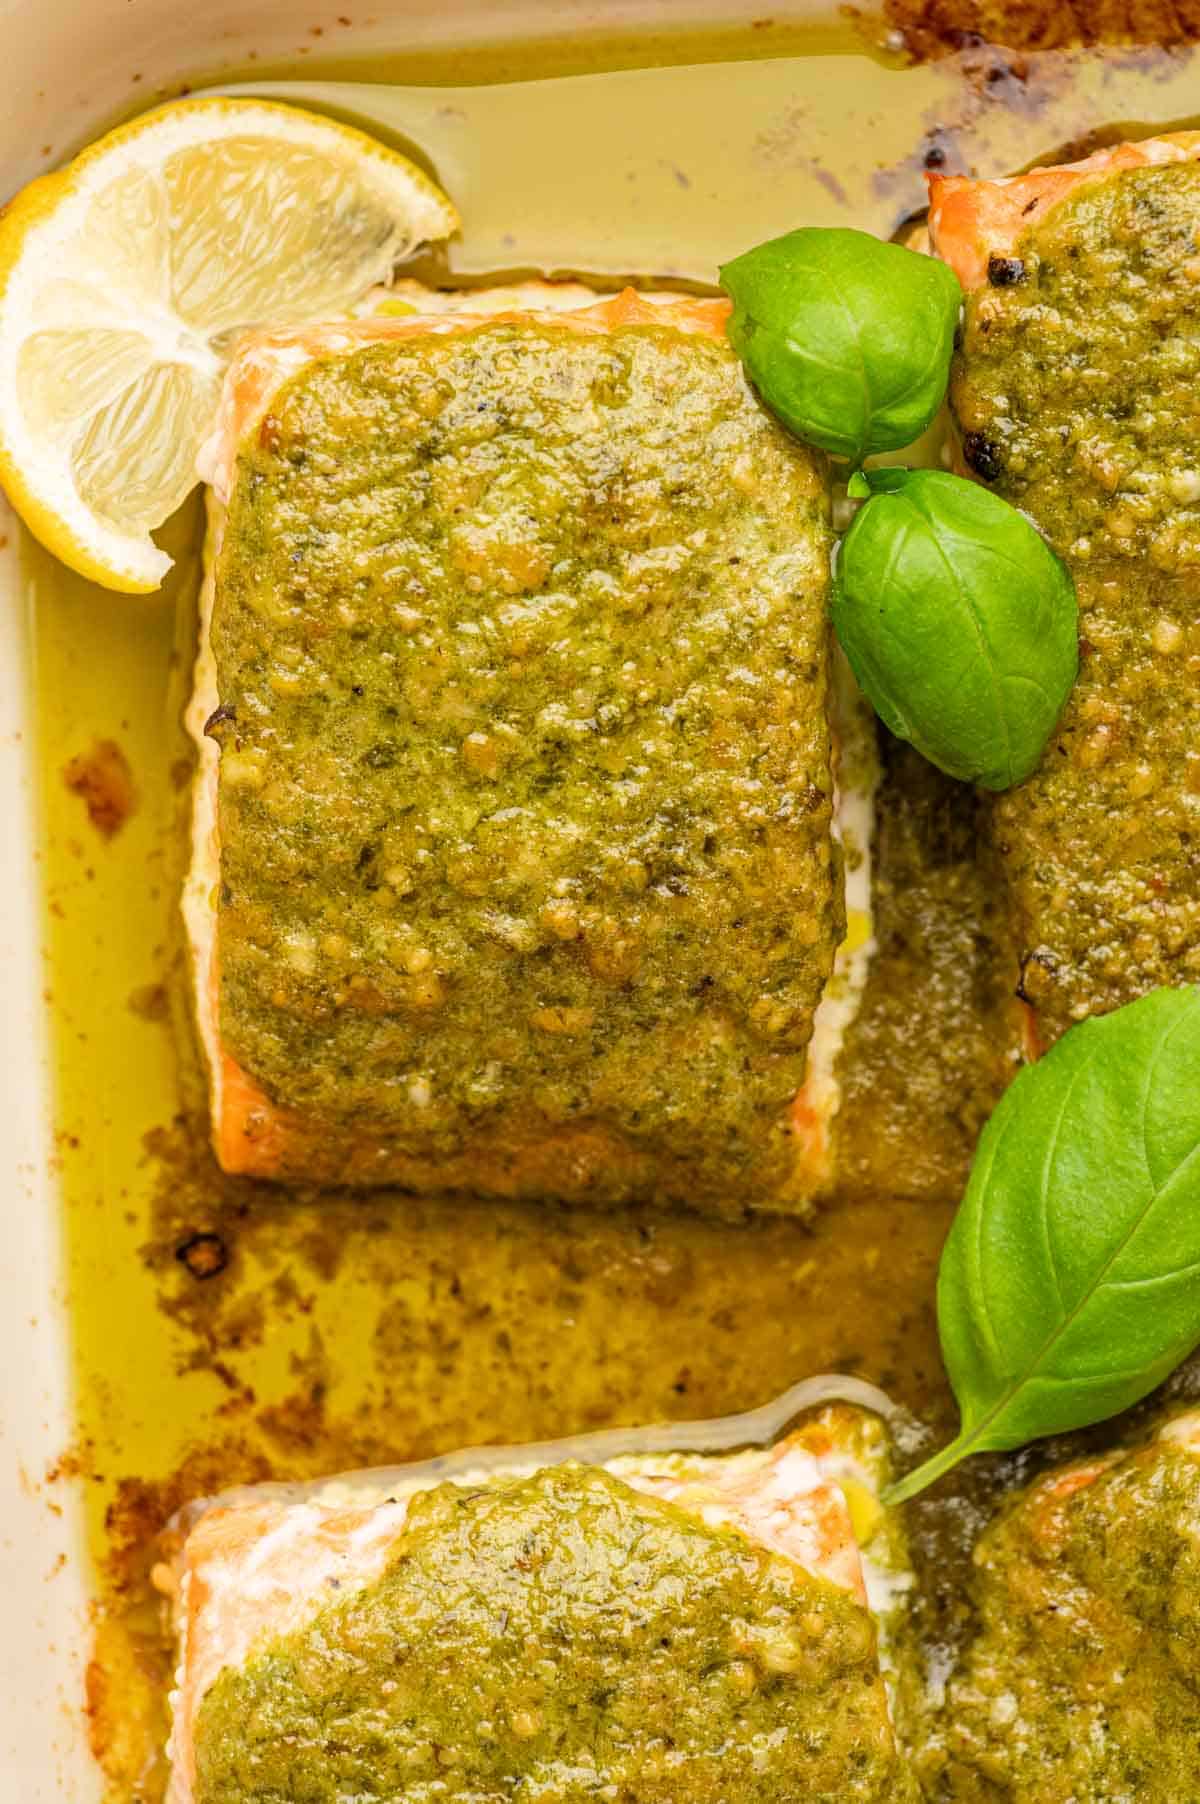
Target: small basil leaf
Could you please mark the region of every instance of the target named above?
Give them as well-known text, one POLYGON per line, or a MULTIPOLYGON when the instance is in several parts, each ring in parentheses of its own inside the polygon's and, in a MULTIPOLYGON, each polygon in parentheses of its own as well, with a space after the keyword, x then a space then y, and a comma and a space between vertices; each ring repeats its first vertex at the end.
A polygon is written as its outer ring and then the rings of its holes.
POLYGON ((934 418, 944 397, 962 295, 956 276, 940 261, 846 228, 803 228, 757 246, 722 267, 719 278, 734 304, 727 334, 768 407, 800 438, 848 460, 900 448, 914 441, 934 418))
POLYGON ((962 1430, 956 1441, 891 1490, 891 1502, 912 1496, 964 1457, 1089 1425, 1131 1406, 1163 1380, 1200 1341, 1200 988, 1158 989, 1130 1005, 1072 1028, 1043 1058, 1017 1075, 982 1133, 966 1194, 942 1253, 937 1300, 943 1357, 960 1409, 962 1430))
POLYGON ((858 512, 841 544, 834 575, 832 609, 833 626, 862 688, 887 726, 950 775, 1000 791, 1021 782, 1035 770, 1073 684, 1078 664, 1077 606, 1072 576, 1024 515, 990 492, 943 471, 887 469, 864 473, 872 496, 858 512))

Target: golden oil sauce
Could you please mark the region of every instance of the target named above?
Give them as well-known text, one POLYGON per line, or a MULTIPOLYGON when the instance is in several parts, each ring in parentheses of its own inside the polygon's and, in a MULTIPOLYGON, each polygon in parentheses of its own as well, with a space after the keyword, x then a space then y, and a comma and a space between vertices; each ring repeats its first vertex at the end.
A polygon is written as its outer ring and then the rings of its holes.
MULTIPOLYGON (((162 594, 130 599, 77 580, 27 540, 23 558, 32 607, 48 958, 78 1435, 65 1466, 83 1482, 104 1610, 91 1694, 96 1741, 120 1804, 160 1795, 165 1657, 146 1581, 152 1535, 179 1502, 231 1482, 416 1458, 460 1444, 544 1438, 590 1427, 745 1410, 812 1372, 841 1368, 875 1380, 929 1416, 946 1410, 933 1321, 932 1282, 949 1208, 853 1199, 809 1226, 781 1220, 732 1225, 635 1213, 608 1216, 385 1196, 303 1198, 221 1178, 205 1148, 202 1098, 169 1016, 185 989, 177 916, 183 798, 192 765, 179 720, 193 650, 199 512, 190 506, 164 536, 178 563, 162 594), (131 816, 106 839, 62 776, 69 761, 110 740, 125 754, 137 792, 131 816)), ((533 267, 703 278, 730 234, 733 248, 805 218, 891 230, 921 202, 921 165, 1017 166, 1106 118, 1173 120, 1183 109, 1187 58, 1026 59, 1020 68, 985 47, 931 68, 907 69, 869 49, 850 27, 801 31, 768 24, 750 32, 459 50, 450 56, 378 59, 366 69, 310 57, 300 66, 217 71, 219 76, 455 83, 468 116, 454 128, 470 142, 469 84, 606 69, 616 172, 606 211, 626 224, 605 236, 554 176, 563 115, 528 89, 507 162, 498 151, 473 190, 453 268, 468 275, 533 267), (636 66, 792 54, 793 103, 780 112, 777 65, 747 61, 721 70, 725 105, 704 146, 685 73, 660 91, 661 133, 691 147, 665 174, 679 195, 680 235, 670 271, 634 255, 646 194, 662 195, 661 150, 643 164, 629 130, 636 66), (747 205, 729 218, 729 157, 741 157, 747 205)))

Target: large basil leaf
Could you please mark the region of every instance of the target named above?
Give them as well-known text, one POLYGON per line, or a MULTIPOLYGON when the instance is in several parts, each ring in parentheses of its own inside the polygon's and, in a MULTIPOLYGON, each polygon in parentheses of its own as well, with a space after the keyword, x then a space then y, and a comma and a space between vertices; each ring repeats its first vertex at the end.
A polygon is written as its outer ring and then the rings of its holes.
POLYGON ((938 1284, 938 1316, 944 1359, 961 1410, 961 1433, 952 1445, 892 1489, 893 1502, 912 1495, 971 1452, 1005 1449, 1104 1419, 1146 1396, 1200 1341, 1200 989, 1160 989, 1125 1007, 1076 1026, 1010 1086, 981 1136, 966 1195, 944 1248, 938 1284))
POLYGON ((1036 768, 1075 679, 1078 657, 1076 596, 1070 573, 1024 515, 980 486, 945 472, 896 468, 865 472, 851 482, 850 493, 870 495, 839 548, 833 584, 832 623, 859 682, 885 724, 948 774, 1000 791, 1022 781, 1036 768))
POLYGON ((944 397, 962 295, 957 279, 945 263, 848 228, 802 228, 758 246, 721 267, 720 280, 735 303, 727 334, 768 407, 799 437, 836 455, 857 461, 869 453, 896 450, 914 441, 932 421, 944 397))

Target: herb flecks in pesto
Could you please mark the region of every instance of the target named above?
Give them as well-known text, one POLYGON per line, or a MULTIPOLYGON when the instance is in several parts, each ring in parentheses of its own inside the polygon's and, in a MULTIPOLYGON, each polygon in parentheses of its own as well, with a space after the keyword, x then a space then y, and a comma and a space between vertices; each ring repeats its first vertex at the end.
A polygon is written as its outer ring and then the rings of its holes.
POLYGON ((727 345, 652 327, 586 335, 558 326, 506 323, 463 334, 393 340, 313 364, 286 384, 240 455, 218 567, 213 633, 222 708, 235 711, 221 728, 220 1026, 223 1042, 273 1099, 311 1130, 295 1174, 527 1194, 759 1202, 784 1195, 795 1167, 786 1115, 841 925, 840 883, 830 842, 832 787, 827 721, 827 497, 821 458, 791 443, 753 398, 727 345))
POLYGON ((1128 1799, 1141 1804, 1179 1804, 1195 1795, 1200 1756, 1200 1550, 1194 1526, 1200 1517, 1200 1460, 1176 1443, 1161 1441, 1127 1455, 1094 1478, 1087 1468, 1053 1473, 1012 1502, 979 1543, 975 1559, 979 1633, 949 1685, 936 1762, 945 1774, 929 1796, 1020 1804, 1089 1804, 1128 1799))
POLYGON ((674 1505, 647 1498, 598 1470, 567 1466, 481 1491, 445 1485, 416 1499, 383 1578, 321 1611, 307 1627, 259 1648, 244 1667, 227 1669, 201 1704, 197 1728, 197 1804, 332 1804, 350 1797, 408 1804, 460 1799, 579 1804, 602 1796, 694 1804, 780 1804, 801 1796, 813 1804, 880 1804, 908 1794, 892 1741, 869 1615, 855 1599, 728 1529, 709 1529, 674 1505))
POLYGON ((1186 163, 1102 174, 1081 184, 1018 241, 1022 281, 979 291, 969 299, 951 393, 972 467, 1036 519, 1075 576, 1080 612, 1081 674, 1036 776, 994 808, 994 836, 1009 876, 1022 962, 1022 986, 1048 1039, 1086 1013, 1113 1006, 1154 986, 1200 976, 1200 753, 1196 741, 1196 668, 1200 650, 1200 311, 1196 239, 1200 218, 1200 165, 1186 163))

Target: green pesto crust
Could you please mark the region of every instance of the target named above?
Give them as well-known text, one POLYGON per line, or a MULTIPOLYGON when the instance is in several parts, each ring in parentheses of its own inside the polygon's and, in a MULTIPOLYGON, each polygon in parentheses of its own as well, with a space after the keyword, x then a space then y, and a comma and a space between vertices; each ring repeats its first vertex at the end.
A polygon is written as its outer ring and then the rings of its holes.
POLYGON ((908 1794, 893 1746, 869 1615, 852 1597, 728 1529, 713 1529, 593 1468, 562 1467, 479 1491, 446 1484, 416 1499, 383 1578, 347 1599, 327 1604, 306 1628, 259 1648, 244 1667, 227 1669, 201 1703, 196 1730, 196 1804, 340 1804, 349 1798, 401 1803, 583 1804, 597 1799, 686 1804, 884 1804, 908 1794))
POLYGON ((293 1123, 278 1174, 495 1193, 743 1204, 786 1202, 794 1164, 787 1112, 842 925, 827 721, 827 494, 822 461, 789 441, 754 399, 727 344, 651 326, 584 335, 559 325, 509 324, 383 342, 313 363, 285 384, 240 452, 217 566, 212 636, 221 702, 219 1008, 221 1042, 293 1123))
POLYGON ((968 463, 1001 494, 1031 514, 1073 570, 1080 603, 1081 667, 1076 687, 1037 774, 994 805, 992 832, 1009 881, 1024 993, 1035 1007, 1043 1037, 1050 1040, 1081 1016, 1116 1006, 1152 987, 1200 977, 1200 759, 1196 702, 1200 650, 1200 164, 1183 163, 1104 174, 1083 182, 1024 235, 1006 269, 1007 286, 986 287, 970 297, 951 389, 968 463))
POLYGON ((1195 1796, 1200 1763, 1200 1460, 1175 1443, 1158 1442, 1125 1457, 1082 1488, 1056 1490, 1052 1476, 1019 1496, 985 1534, 976 1552, 975 1600, 979 1629, 947 1691, 943 1731, 945 1764, 933 1797, 1026 1804, 1177 1804, 1195 1796))

